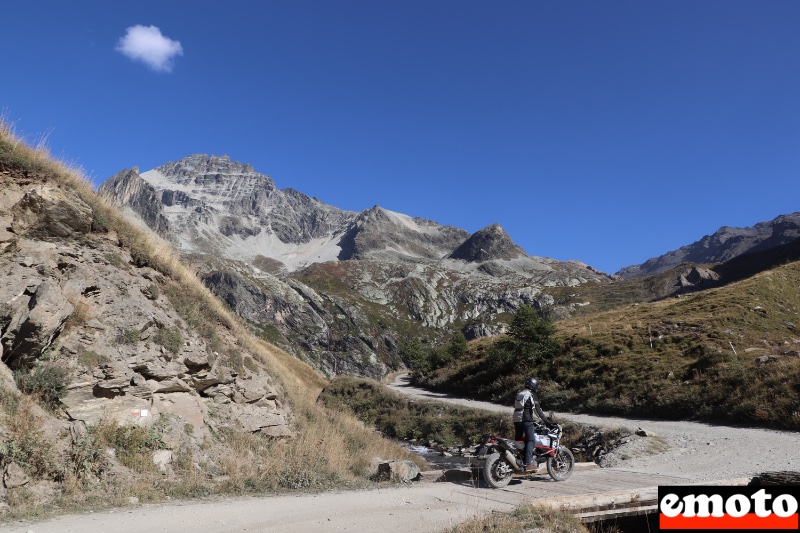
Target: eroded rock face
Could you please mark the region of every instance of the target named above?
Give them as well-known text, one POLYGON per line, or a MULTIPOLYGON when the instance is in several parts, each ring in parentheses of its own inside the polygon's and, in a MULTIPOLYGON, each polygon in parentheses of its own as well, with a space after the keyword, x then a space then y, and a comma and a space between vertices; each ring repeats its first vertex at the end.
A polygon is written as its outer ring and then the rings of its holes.
POLYGON ((338 245, 341 249, 337 260, 396 258, 409 260, 430 259, 436 260, 445 256, 467 236, 467 232, 458 228, 440 225, 432 221, 408 216, 386 210, 377 205, 357 215, 346 229, 338 245))
MULTIPOLYGON (((74 308, 64 296, 58 285, 49 280, 44 280, 37 284, 25 286, 22 293, 13 297, 0 308, 0 325, 2 333, 2 360, 13 369, 28 366, 43 352, 50 347, 53 340, 61 331, 67 318, 73 313, 74 308)), ((7 295, 15 290, 15 279, 6 279, 3 293, 7 295)))
POLYGON ((15 239, 15 251, 0 256, 0 340, 5 386, 16 387, 7 371, 49 365, 63 369, 68 377, 67 391, 61 402, 63 417, 82 426, 92 426, 108 420, 123 424, 151 425, 165 414, 193 427, 192 438, 199 442, 211 437, 211 432, 222 420, 226 426, 284 437, 291 435, 278 386, 251 356, 230 342, 213 352, 206 339, 193 330, 163 291, 170 281, 151 268, 137 266, 113 234, 91 233, 92 209, 73 193, 53 186, 28 186, 11 181, 2 183, 18 192, 0 196, 0 212, 12 213, 11 231, 15 239), (222 387, 228 387, 229 395, 219 394, 222 387), (214 405, 213 417, 207 405, 214 405), (215 386, 213 394, 204 393, 215 386))
POLYGON ((139 176, 138 168, 134 167, 120 172, 102 184, 109 195, 112 190, 114 196, 123 199, 123 203, 128 206, 140 216, 150 228, 163 237, 168 237, 170 233, 170 225, 163 211, 163 205, 172 205, 174 195, 170 195, 162 202, 162 197, 139 176))
POLYGON ((56 187, 45 185, 39 185, 26 192, 22 199, 12 207, 13 218, 12 228, 15 234, 39 240, 59 240, 91 232, 93 213, 91 208, 77 196, 74 192, 56 187))
POLYGON ((699 286, 717 281, 720 279, 720 275, 712 270, 699 267, 692 267, 690 270, 680 275, 678 282, 678 286, 682 288, 695 288, 699 286))

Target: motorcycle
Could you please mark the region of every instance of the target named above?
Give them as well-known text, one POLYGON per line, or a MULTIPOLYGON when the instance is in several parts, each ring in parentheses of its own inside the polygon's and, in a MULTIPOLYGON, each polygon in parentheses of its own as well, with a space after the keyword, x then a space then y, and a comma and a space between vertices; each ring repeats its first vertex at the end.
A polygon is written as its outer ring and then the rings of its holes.
MULTIPOLYGON (((482 470, 484 481, 493 488, 501 488, 507 486, 514 474, 524 472, 524 464, 525 442, 508 439, 487 434, 478 448, 476 456, 484 461, 482 470)), ((534 458, 537 470, 540 463, 546 463, 548 473, 554 481, 564 481, 570 477, 574 468, 574 456, 568 448, 560 444, 562 433, 562 426, 556 425, 549 429, 542 425, 537 424, 534 436, 535 441, 534 458)))

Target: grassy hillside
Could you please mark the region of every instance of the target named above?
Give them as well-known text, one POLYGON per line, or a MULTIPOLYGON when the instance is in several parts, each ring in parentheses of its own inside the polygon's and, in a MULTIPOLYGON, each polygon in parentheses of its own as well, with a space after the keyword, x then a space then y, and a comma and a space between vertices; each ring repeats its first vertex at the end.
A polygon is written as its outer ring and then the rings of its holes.
MULTIPOLYGON (((387 458, 414 458, 388 440, 379 437, 350 414, 316 405, 316 399, 326 383, 310 366, 252 335, 246 326, 204 288, 190 268, 184 266, 166 243, 130 224, 121 213, 98 197, 80 171, 52 159, 45 150, 32 148, 14 134, 7 122, 0 124, 0 176, 5 186, 22 189, 44 183, 51 187, 74 191, 93 210, 93 230, 80 238, 77 245, 92 249, 107 246, 112 234, 117 252, 108 254, 109 260, 128 270, 147 266, 163 277, 152 290, 161 292, 196 337, 204 340, 215 352, 235 354, 239 363, 268 374, 280 384, 281 401, 289 410, 293 439, 274 439, 233 429, 215 434, 207 447, 215 449, 214 477, 183 450, 175 450, 173 472, 167 477, 152 467, 152 452, 164 447, 164 432, 171 429, 186 437, 193 431, 189 424, 174 429, 166 419, 146 431, 102 423, 77 438, 56 428, 65 427, 66 414, 58 406, 58 396, 49 404, 43 401, 42 384, 20 391, 4 364, 0 371, 0 471, 19 467, 32 483, 0 493, 0 510, 10 511, 5 518, 91 506, 124 505, 133 496, 143 501, 202 495, 325 489, 359 486, 368 480, 370 460, 376 456, 387 458), (115 469, 109 470, 108 449, 116 450, 115 469), (46 486, 46 494, 32 488, 46 486)), ((37 353, 38 358, 68 369, 79 365, 100 367, 107 358, 94 352, 49 354, 37 353)), ((20 236, 15 245, 0 249, 0 266, 16 262, 26 239, 20 236)), ((76 305, 71 322, 78 329, 87 321, 86 307, 76 305)), ((9 219, 12 215, 4 210, 0 215, 9 219)))
POLYGON ((546 379, 542 395, 545 408, 670 418, 694 418, 800 430, 800 287, 800 264, 794 261, 727 286, 651 303, 631 304, 557 323, 557 336, 562 348, 557 355, 535 367, 523 371, 495 362, 491 342, 474 343, 468 355, 435 372, 418 376, 418 382, 426 386, 508 403, 527 374, 536 374, 546 379))

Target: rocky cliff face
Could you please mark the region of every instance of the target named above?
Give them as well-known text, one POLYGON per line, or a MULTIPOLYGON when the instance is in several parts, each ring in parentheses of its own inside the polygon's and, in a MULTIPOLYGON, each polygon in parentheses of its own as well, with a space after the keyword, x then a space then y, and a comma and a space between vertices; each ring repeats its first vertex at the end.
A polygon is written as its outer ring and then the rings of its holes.
POLYGON ((279 190, 271 179, 225 157, 192 156, 145 173, 123 171, 102 185, 99 192, 171 240, 201 269, 203 282, 265 336, 329 373, 352 373, 377 377, 403 365, 398 353, 410 334, 435 342, 460 329, 470 338, 504 331, 503 317, 521 305, 554 306, 555 302, 541 293, 544 287, 580 285, 589 281, 607 281, 611 278, 580 263, 527 256, 497 224, 471 235, 464 230, 374 207, 358 213, 340 210, 291 189, 279 190))
POLYGON ((725 262, 744 254, 762 251, 789 243, 800 237, 800 213, 793 213, 777 217, 771 221, 759 223, 749 228, 722 227, 712 235, 705 236, 697 242, 687 245, 658 257, 650 259, 644 263, 623 268, 616 274, 626 279, 644 277, 669 270, 683 263, 708 264, 725 262))
MULTIPOLYGON (((212 323, 188 323, 186 312, 176 303, 186 291, 174 281, 153 269, 137 264, 119 234, 107 230, 98 213, 70 188, 52 180, 46 182, 29 178, 20 170, 0 164, 0 375, 0 389, 5 403, 26 376, 50 376, 48 387, 64 387, 53 413, 39 413, 54 440, 86 435, 86 427, 102 423, 151 427, 158 421, 170 420, 175 432, 164 435, 164 455, 172 449, 212 464, 215 436, 227 428, 279 437, 291 436, 280 388, 258 362, 238 345, 228 332, 212 323)), ((126 190, 145 189, 134 171, 126 190)), ((147 218, 157 228, 168 229, 159 216, 147 218)), ((15 456, 2 456, 2 467, 10 468, 15 456)), ((135 206, 159 211, 149 203, 133 202, 135 206)), ((0 508, 4 489, 0 485, 0 508)), ((0 441, 6 438, 0 426, 0 441)))
POLYGON ((336 258, 340 260, 379 258, 415 260, 426 259, 439 259, 447 255, 454 247, 459 245, 469 234, 463 230, 448 226, 442 226, 432 221, 408 216, 386 210, 378 206, 374 206, 358 215, 347 227, 338 244, 342 250, 336 258))
POLYGON ((319 259, 335 259, 340 251, 336 244, 348 223, 355 219, 356 213, 348 212, 325 204, 291 189, 278 190, 269 176, 255 172, 250 165, 233 162, 226 156, 193 155, 141 174, 135 168, 121 172, 102 184, 98 192, 131 212, 135 212, 147 225, 171 241, 184 253, 213 254, 251 263, 261 256, 281 261, 286 268, 292 270, 319 259))

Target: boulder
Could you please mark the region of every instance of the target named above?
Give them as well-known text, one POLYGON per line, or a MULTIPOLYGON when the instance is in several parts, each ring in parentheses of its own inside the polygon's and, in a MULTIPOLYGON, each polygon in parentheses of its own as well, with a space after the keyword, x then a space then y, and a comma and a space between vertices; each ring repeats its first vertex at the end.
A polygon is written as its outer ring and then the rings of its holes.
POLYGON ((166 379, 158 383, 153 391, 155 393, 166 393, 189 392, 193 389, 182 380, 176 377, 171 377, 173 378, 166 379))
POLYGON ((184 355, 183 362, 190 372, 197 372, 210 367, 209 360, 206 352, 197 350, 199 351, 192 351, 184 355))
POLYGON ((170 468, 173 458, 173 454, 171 450, 158 450, 153 453, 152 458, 153 462, 159 469, 163 473, 169 472, 170 468))
POLYGON ((22 468, 15 463, 9 463, 6 467, 5 471, 3 474, 3 484, 6 488, 11 489, 21 487, 29 483, 30 479, 22 468))
POLYGON ((270 399, 276 399, 276 394, 265 380, 259 377, 252 377, 245 379, 237 379, 235 383, 235 390, 233 400, 237 403, 255 403, 263 398, 270 399))
POLYGON ((111 365, 105 365, 95 370, 95 376, 101 379, 94 385, 93 394, 98 397, 107 397, 109 398, 123 394, 127 388, 131 386, 131 376, 126 372, 111 365))
POLYGON ((283 413, 249 405, 244 405, 232 403, 228 405, 230 417, 244 429, 251 432, 259 432, 268 436, 281 437, 286 437, 291 436, 291 432, 288 427, 285 417, 283 413))
POLYGON ((157 381, 162 381, 177 377, 184 377, 188 372, 186 366, 176 361, 165 362, 160 360, 150 360, 142 362, 137 362, 131 367, 134 371, 149 379, 157 381))
POLYGON ((214 399, 219 402, 226 403, 230 401, 234 397, 234 392, 232 388, 228 385, 217 384, 208 388, 203 390, 203 394, 209 397, 214 399))
POLYGON ((93 218, 93 209, 80 199, 77 194, 71 191, 45 185, 39 185, 26 193, 20 201, 12 207, 13 216, 12 229, 16 234, 39 240, 57 240, 91 232, 93 218))
POLYGON ((191 377, 192 383, 195 389, 199 391, 203 391, 208 388, 218 384, 227 385, 233 383, 235 380, 235 373, 227 367, 214 365, 216 366, 211 369, 201 371, 191 377))
POLYGON ((393 460, 379 465, 378 470, 378 478, 384 480, 390 480, 404 483, 420 479, 421 471, 420 467, 410 460, 393 460))

